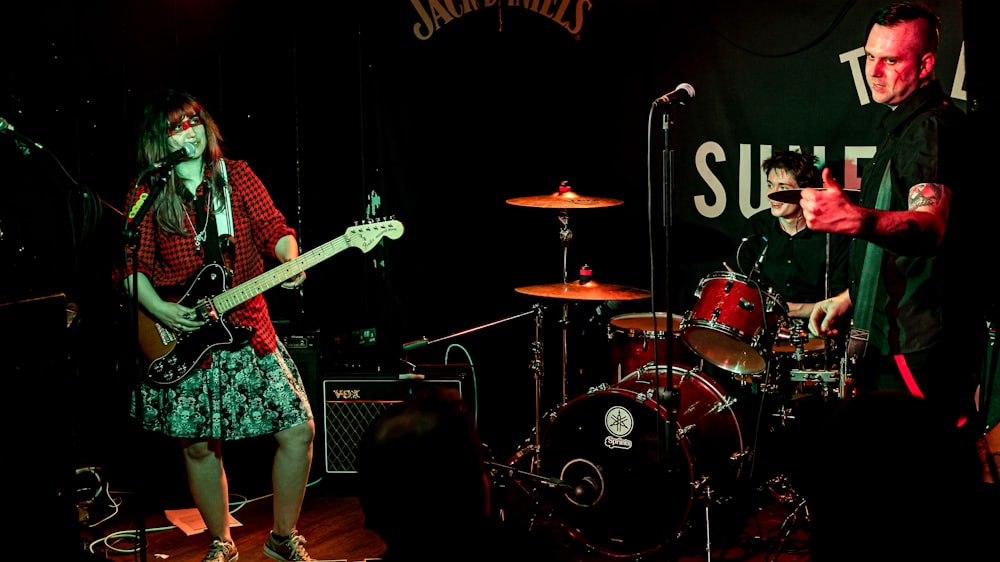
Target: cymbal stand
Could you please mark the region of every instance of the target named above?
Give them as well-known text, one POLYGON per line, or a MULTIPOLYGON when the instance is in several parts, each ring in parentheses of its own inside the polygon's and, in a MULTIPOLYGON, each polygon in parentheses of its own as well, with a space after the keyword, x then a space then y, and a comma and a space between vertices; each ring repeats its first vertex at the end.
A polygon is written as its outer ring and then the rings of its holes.
MULTIPOLYGON (((565 404, 567 401, 567 389, 568 367, 567 352, 568 346, 569 302, 564 302, 562 307, 561 330, 561 399, 560 404, 565 404)), ((573 235, 569 225, 569 219, 568 210, 562 208, 559 212, 558 219, 562 226, 559 233, 563 249, 562 280, 563 284, 568 283, 568 247, 573 235)))
POLYGON ((558 220, 562 225, 559 232, 561 243, 562 241, 563 253, 562 276, 563 283, 568 283, 568 275, 568 247, 573 235, 571 230, 568 225, 569 221, 568 210, 564 209, 560 209, 558 216, 558 220))
MULTIPOLYGON (((535 329, 535 339, 532 343, 531 348, 533 356, 530 366, 534 374, 535 384, 535 426, 534 435, 535 438, 534 449, 535 454, 540 450, 541 432, 541 400, 543 384, 544 370, 544 346, 542 340, 543 310, 541 306, 536 304, 535 329)), ((538 462, 537 453, 531 462, 532 469, 537 468, 538 462)))
POLYGON ((538 452, 541 446, 541 440, 542 396, 544 372, 544 347, 542 340, 543 312, 545 308, 538 304, 532 307, 535 314, 535 338, 531 345, 532 357, 530 364, 531 370, 534 374, 535 384, 535 404, 534 421, 535 425, 532 431, 532 435, 512 454, 508 461, 511 466, 519 464, 521 459, 530 454, 528 470, 532 472, 537 471, 538 459, 538 452))
POLYGON ((707 483, 708 480, 706 476, 702 476, 697 480, 692 483, 693 489, 696 491, 704 487, 704 504, 705 548, 707 560, 712 560, 711 532, 711 524, 710 507, 713 500, 712 495, 713 489, 707 483))

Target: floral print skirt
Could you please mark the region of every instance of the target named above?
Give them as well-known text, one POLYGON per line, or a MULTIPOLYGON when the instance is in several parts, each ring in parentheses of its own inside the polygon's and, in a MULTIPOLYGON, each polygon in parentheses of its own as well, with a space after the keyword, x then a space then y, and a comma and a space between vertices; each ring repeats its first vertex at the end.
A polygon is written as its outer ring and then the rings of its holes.
MULTIPOLYGON (((198 369, 177 383, 167 387, 152 387, 141 384, 142 425, 144 429, 179 438, 234 440, 272 434, 308 421, 313 416, 299 371, 280 340, 275 351, 260 358, 249 344, 238 349, 213 351, 211 367, 198 369)), ((133 418, 136 411, 136 396, 133 392, 131 410, 133 418)))

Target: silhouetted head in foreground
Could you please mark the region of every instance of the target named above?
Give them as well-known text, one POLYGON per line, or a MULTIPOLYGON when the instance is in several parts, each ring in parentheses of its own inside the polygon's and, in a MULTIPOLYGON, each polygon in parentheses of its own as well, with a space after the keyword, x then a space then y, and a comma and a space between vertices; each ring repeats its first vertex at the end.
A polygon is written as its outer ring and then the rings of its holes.
POLYGON ((378 533, 388 547, 384 558, 393 560, 454 559, 481 559, 478 552, 490 524, 490 487, 485 468, 483 448, 477 432, 474 417, 456 389, 435 388, 419 391, 378 416, 365 431, 359 449, 360 502, 365 516, 365 527, 378 533))

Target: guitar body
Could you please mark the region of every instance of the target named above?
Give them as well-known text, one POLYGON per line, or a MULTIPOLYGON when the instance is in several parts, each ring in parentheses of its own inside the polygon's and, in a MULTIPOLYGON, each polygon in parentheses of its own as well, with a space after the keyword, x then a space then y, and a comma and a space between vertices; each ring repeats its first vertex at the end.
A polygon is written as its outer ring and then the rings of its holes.
POLYGON ((252 332, 250 328, 229 326, 224 317, 216 314, 212 298, 226 290, 226 272, 220 264, 208 264, 198 273, 186 292, 177 302, 183 305, 198 310, 198 318, 207 322, 194 332, 175 332, 164 327, 140 310, 138 328, 140 351, 148 363, 145 372, 147 383, 153 386, 169 386, 179 382, 191 373, 192 369, 202 363, 213 349, 247 341, 252 332))

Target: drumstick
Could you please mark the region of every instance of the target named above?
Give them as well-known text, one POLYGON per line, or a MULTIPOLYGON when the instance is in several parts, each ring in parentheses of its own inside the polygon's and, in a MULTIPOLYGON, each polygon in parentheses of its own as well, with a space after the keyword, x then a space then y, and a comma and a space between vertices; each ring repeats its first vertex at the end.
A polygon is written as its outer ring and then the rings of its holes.
POLYGON ((725 261, 721 262, 728 272, 734 272, 734 271, 725 261))

